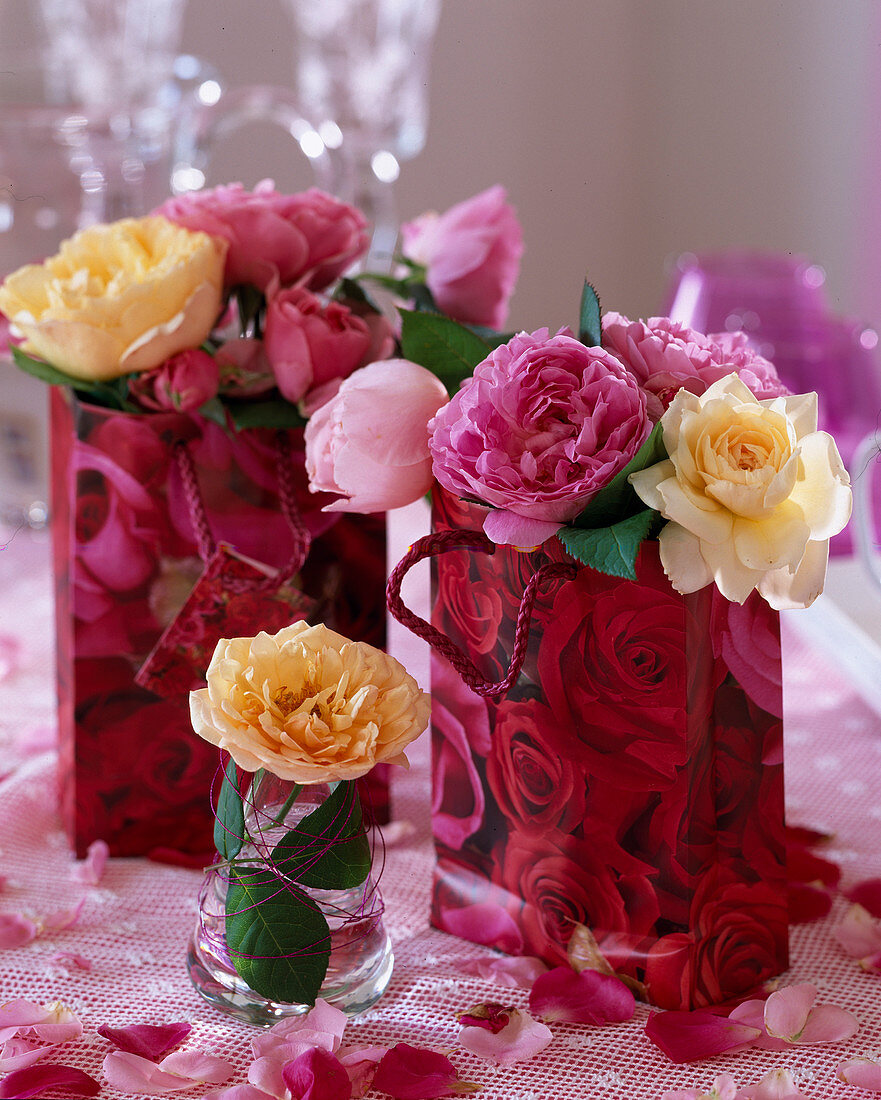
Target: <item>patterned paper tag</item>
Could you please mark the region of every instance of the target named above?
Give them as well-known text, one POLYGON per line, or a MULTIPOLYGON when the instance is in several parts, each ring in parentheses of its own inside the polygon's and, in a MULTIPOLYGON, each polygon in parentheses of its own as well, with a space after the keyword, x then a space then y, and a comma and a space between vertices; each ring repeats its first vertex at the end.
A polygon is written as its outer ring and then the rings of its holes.
POLYGON ((289 583, 267 585, 267 580, 275 571, 240 554, 228 544, 221 542, 211 556, 204 571, 180 611, 164 632, 134 678, 139 685, 165 698, 176 698, 204 685, 206 671, 219 638, 250 637, 261 631, 274 633, 293 622, 307 619, 316 602, 289 583))

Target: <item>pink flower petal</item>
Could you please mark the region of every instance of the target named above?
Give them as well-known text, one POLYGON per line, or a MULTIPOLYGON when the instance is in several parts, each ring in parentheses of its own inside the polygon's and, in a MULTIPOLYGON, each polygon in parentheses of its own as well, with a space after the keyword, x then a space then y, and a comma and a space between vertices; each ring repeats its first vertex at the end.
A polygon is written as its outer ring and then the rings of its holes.
POLYGON ((351 1100, 352 1092, 352 1084, 345 1067, 340 1062, 334 1054, 320 1048, 312 1048, 284 1067, 283 1074, 284 1082, 290 1094, 291 1100, 351 1100))
POLYGON ((844 892, 846 897, 853 902, 860 905, 871 915, 876 918, 881 918, 881 878, 870 878, 856 884, 844 892))
POLYGON ((854 904, 849 909, 842 922, 832 929, 833 936, 848 954, 858 958, 862 958, 881 951, 881 927, 861 904, 854 904))
POLYGON ((95 841, 88 847, 86 858, 73 866, 71 873, 71 878, 81 883, 89 885, 97 885, 103 875, 109 855, 109 848, 106 842, 100 839, 95 841))
MULTIPOLYGON (((483 1060, 499 1065, 509 1065, 530 1059, 547 1047, 553 1039, 552 1031, 544 1024, 533 1019, 529 1013, 509 1008, 507 1024, 498 1030, 481 1026, 463 1026, 459 1033, 458 1041, 461 1046, 483 1060)), ((464 1016, 463 1022, 469 1018, 464 1016)))
POLYGON ((83 1026, 78 1016, 61 1002, 55 1002, 44 1007, 45 1014, 44 1019, 32 1025, 30 1029, 37 1038, 49 1043, 60 1043, 79 1038, 83 1032, 83 1026))
POLYGON ((859 1022, 854 1014, 840 1007, 828 1004, 821 1004, 812 1009, 801 1035, 794 1042, 798 1045, 811 1045, 841 1041, 851 1038, 859 1029, 859 1022))
POLYGON ((881 1063, 870 1059, 859 1057, 855 1057, 845 1060, 838 1068, 838 1076, 844 1082, 869 1091, 881 1092, 881 1063))
POLYGON ((529 999, 530 1010, 545 1018, 558 1021, 599 1025, 630 1020, 635 1010, 635 999, 630 990, 616 977, 587 969, 577 973, 568 967, 557 967, 540 976, 533 985, 529 999))
POLYGON ((495 544, 509 544, 521 548, 537 547, 555 534, 561 527, 560 523, 522 517, 506 509, 497 508, 489 511, 484 519, 483 527, 486 534, 495 544))
POLYGON ((359 1100, 370 1090, 377 1067, 379 1063, 388 1051, 386 1047, 373 1046, 339 1054, 339 1059, 349 1076, 352 1086, 352 1094, 353 1100, 359 1100))
POLYGON ((223 1089, 211 1090, 203 1095, 202 1100, 279 1100, 275 1094, 270 1094, 250 1084, 237 1084, 223 1089))
POLYGON ((252 1040, 252 1051, 256 1058, 278 1048, 280 1044, 290 1041, 305 1042, 311 1046, 319 1046, 334 1053, 338 1050, 348 1019, 345 1013, 319 997, 312 1009, 306 1014, 282 1019, 268 1030, 252 1040))
POLYGON ((709 1092, 705 1092, 697 1087, 684 1090, 673 1090, 665 1092, 660 1100, 737 1100, 738 1095, 736 1083, 730 1074, 725 1073, 718 1076, 714 1081, 709 1092))
POLYGON ((762 1033, 759 1028, 702 1010, 689 1012, 679 1011, 654 1012, 649 1016, 644 1029, 647 1036, 671 1061, 678 1064, 708 1058, 729 1051, 739 1050, 753 1045, 762 1033))
POLYGON ((874 973, 881 974, 881 951, 875 954, 867 956, 859 960, 860 967, 870 973, 874 973))
POLYGON ((81 899, 76 905, 70 908, 54 911, 41 918, 40 924, 43 931, 58 931, 67 929, 74 926, 78 922, 85 900, 81 899))
POLYGON ((36 924, 19 913, 0 913, 0 949, 11 949, 20 947, 32 941, 37 935, 38 929, 36 924))
POLYGON ((56 1044, 48 1045, 30 1040, 19 1038, 13 1038, 6 1041, 0 1049, 0 1072, 7 1072, 23 1068, 45 1059, 56 1049, 56 1044))
POLYGON ((790 883, 788 887, 788 897, 789 919, 791 924, 808 923, 825 917, 831 910, 833 894, 826 887, 800 883, 790 883))
POLYGON ((791 1044, 786 1040, 768 1035, 765 1026, 764 1016, 765 1000, 761 999, 751 999, 741 1003, 729 1013, 728 1019, 733 1022, 758 1029, 759 1034, 754 1044, 758 1048, 776 1051, 782 1051, 790 1049, 791 1044))
POLYGON ((416 1048, 404 1043, 398 1043, 388 1051, 379 1063, 373 1082, 373 1089, 387 1093, 396 1100, 428 1100, 475 1091, 480 1087, 459 1080, 458 1071, 443 1054, 422 1048, 416 1048))
POLYGON ((460 971, 466 974, 495 981, 500 987, 530 989, 537 978, 548 970, 547 965, 540 959, 530 956, 500 956, 498 957, 485 957, 460 961, 457 966, 460 971))
POLYGON ((775 1068, 768 1072, 757 1085, 748 1087, 737 1094, 737 1100, 810 1100, 797 1087, 789 1071, 784 1068, 775 1068))
POLYGON ((182 1022, 160 1025, 138 1024, 120 1028, 103 1025, 97 1028, 98 1034, 107 1039, 120 1049, 155 1061, 177 1046, 188 1036, 192 1029, 192 1024, 182 1022))
POLYGON ((61 951, 55 953, 47 958, 46 962, 62 970, 67 971, 74 968, 88 971, 92 969, 92 964, 86 957, 73 952, 61 951))
POLYGON ((763 1014, 765 1030, 772 1036, 785 1039, 794 1043, 803 1031, 813 1004, 817 995, 817 988, 812 983, 800 983, 774 991, 766 1000, 763 1014))
POLYGON ((126 1051, 117 1050, 110 1053, 104 1058, 103 1071, 109 1085, 123 1092, 156 1096, 191 1088, 198 1083, 223 1083, 233 1072, 233 1066, 225 1060, 198 1052, 180 1052, 170 1055, 159 1064, 126 1051))
POLYGON ((99 1082, 79 1069, 58 1064, 43 1064, 13 1071, 0 1082, 0 1098, 9 1098, 9 1100, 24 1100, 28 1098, 41 1096, 48 1090, 64 1089, 79 1097, 94 1097, 100 1092, 101 1086, 99 1082))

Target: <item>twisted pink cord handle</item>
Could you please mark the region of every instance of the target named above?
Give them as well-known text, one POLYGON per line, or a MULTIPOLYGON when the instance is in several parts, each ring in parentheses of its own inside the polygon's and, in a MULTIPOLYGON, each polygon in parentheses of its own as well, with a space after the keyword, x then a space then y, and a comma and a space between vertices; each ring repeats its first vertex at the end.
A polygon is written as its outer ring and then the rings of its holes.
POLYGON ((447 659, 464 681, 476 694, 491 698, 497 698, 507 693, 518 678, 526 655, 531 618, 540 583, 544 580, 573 579, 578 569, 572 564, 547 562, 536 571, 527 583, 519 606, 511 660, 505 677, 498 682, 488 681, 464 652, 446 635, 408 609, 401 598, 401 584, 409 569, 418 562, 458 548, 465 548, 493 555, 497 546, 480 532, 452 530, 434 533, 417 540, 390 574, 387 589, 387 606, 394 618, 447 659))

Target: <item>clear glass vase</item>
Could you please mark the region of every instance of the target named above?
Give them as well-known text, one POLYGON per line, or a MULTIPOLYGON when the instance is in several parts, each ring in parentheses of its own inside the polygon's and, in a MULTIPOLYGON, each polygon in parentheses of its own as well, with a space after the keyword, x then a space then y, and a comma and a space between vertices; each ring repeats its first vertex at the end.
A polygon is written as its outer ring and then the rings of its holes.
MULTIPOLYGON (((200 891, 197 923, 187 956, 188 971, 195 988, 208 1002, 246 1023, 267 1026, 285 1017, 308 1012, 315 997, 279 998, 253 977, 266 962, 267 941, 276 957, 271 960, 272 983, 295 989, 307 986, 327 957, 326 971, 316 995, 351 1015, 367 1010, 379 999, 389 982, 393 966, 392 945, 382 921, 383 905, 371 867, 362 883, 334 890, 310 884, 333 877, 348 843, 354 843, 353 829, 339 829, 352 819, 352 805, 357 813, 357 836, 363 861, 366 842, 355 790, 351 785, 348 805, 340 799, 342 784, 321 784, 299 787, 267 773, 258 773, 242 800, 244 812, 241 849, 230 859, 221 859, 208 869, 200 891), (317 846, 297 849, 297 855, 279 863, 280 842, 290 845, 290 838, 303 832, 319 834, 317 846), (327 802, 326 828, 310 828, 314 812, 327 802), (264 889, 259 907, 240 883, 256 882, 264 889), (232 951, 233 921, 249 922, 249 935, 242 939, 239 925, 232 951), (314 929, 325 921, 329 942, 314 929), (301 908, 290 910, 292 896, 301 908), (294 948, 283 937, 292 935, 294 948), (259 929, 268 933, 261 941, 259 929), (324 858, 326 871, 319 873, 324 858)), ((223 850, 223 830, 230 827, 221 819, 219 849, 223 850)))

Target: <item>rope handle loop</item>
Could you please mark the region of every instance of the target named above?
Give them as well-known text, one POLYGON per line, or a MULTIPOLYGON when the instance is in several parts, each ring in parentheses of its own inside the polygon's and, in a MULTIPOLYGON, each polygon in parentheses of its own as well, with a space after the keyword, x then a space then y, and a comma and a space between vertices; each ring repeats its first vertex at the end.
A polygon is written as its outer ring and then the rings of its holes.
POLYGON ((505 678, 496 682, 487 680, 461 648, 445 634, 408 609, 401 598, 401 587, 404 577, 414 564, 452 550, 465 548, 493 555, 497 546, 482 532, 450 530, 424 536, 415 542, 391 573, 387 587, 387 606, 394 618, 448 660, 466 684, 478 695, 495 699, 506 694, 518 678, 526 655, 531 619, 541 581, 575 578, 577 566, 568 563, 546 562, 533 574, 525 588, 519 605, 511 660, 505 678))
MULTIPOLYGON (((285 432, 278 431, 275 443, 278 492, 281 509, 293 537, 293 549, 285 565, 260 584, 260 588, 274 589, 287 582, 300 571, 308 555, 311 543, 311 533, 303 520, 297 503, 293 476, 290 440, 285 432)), ((175 446, 174 452, 200 557, 206 563, 217 548, 210 526, 193 459, 185 442, 179 441, 175 446)))

